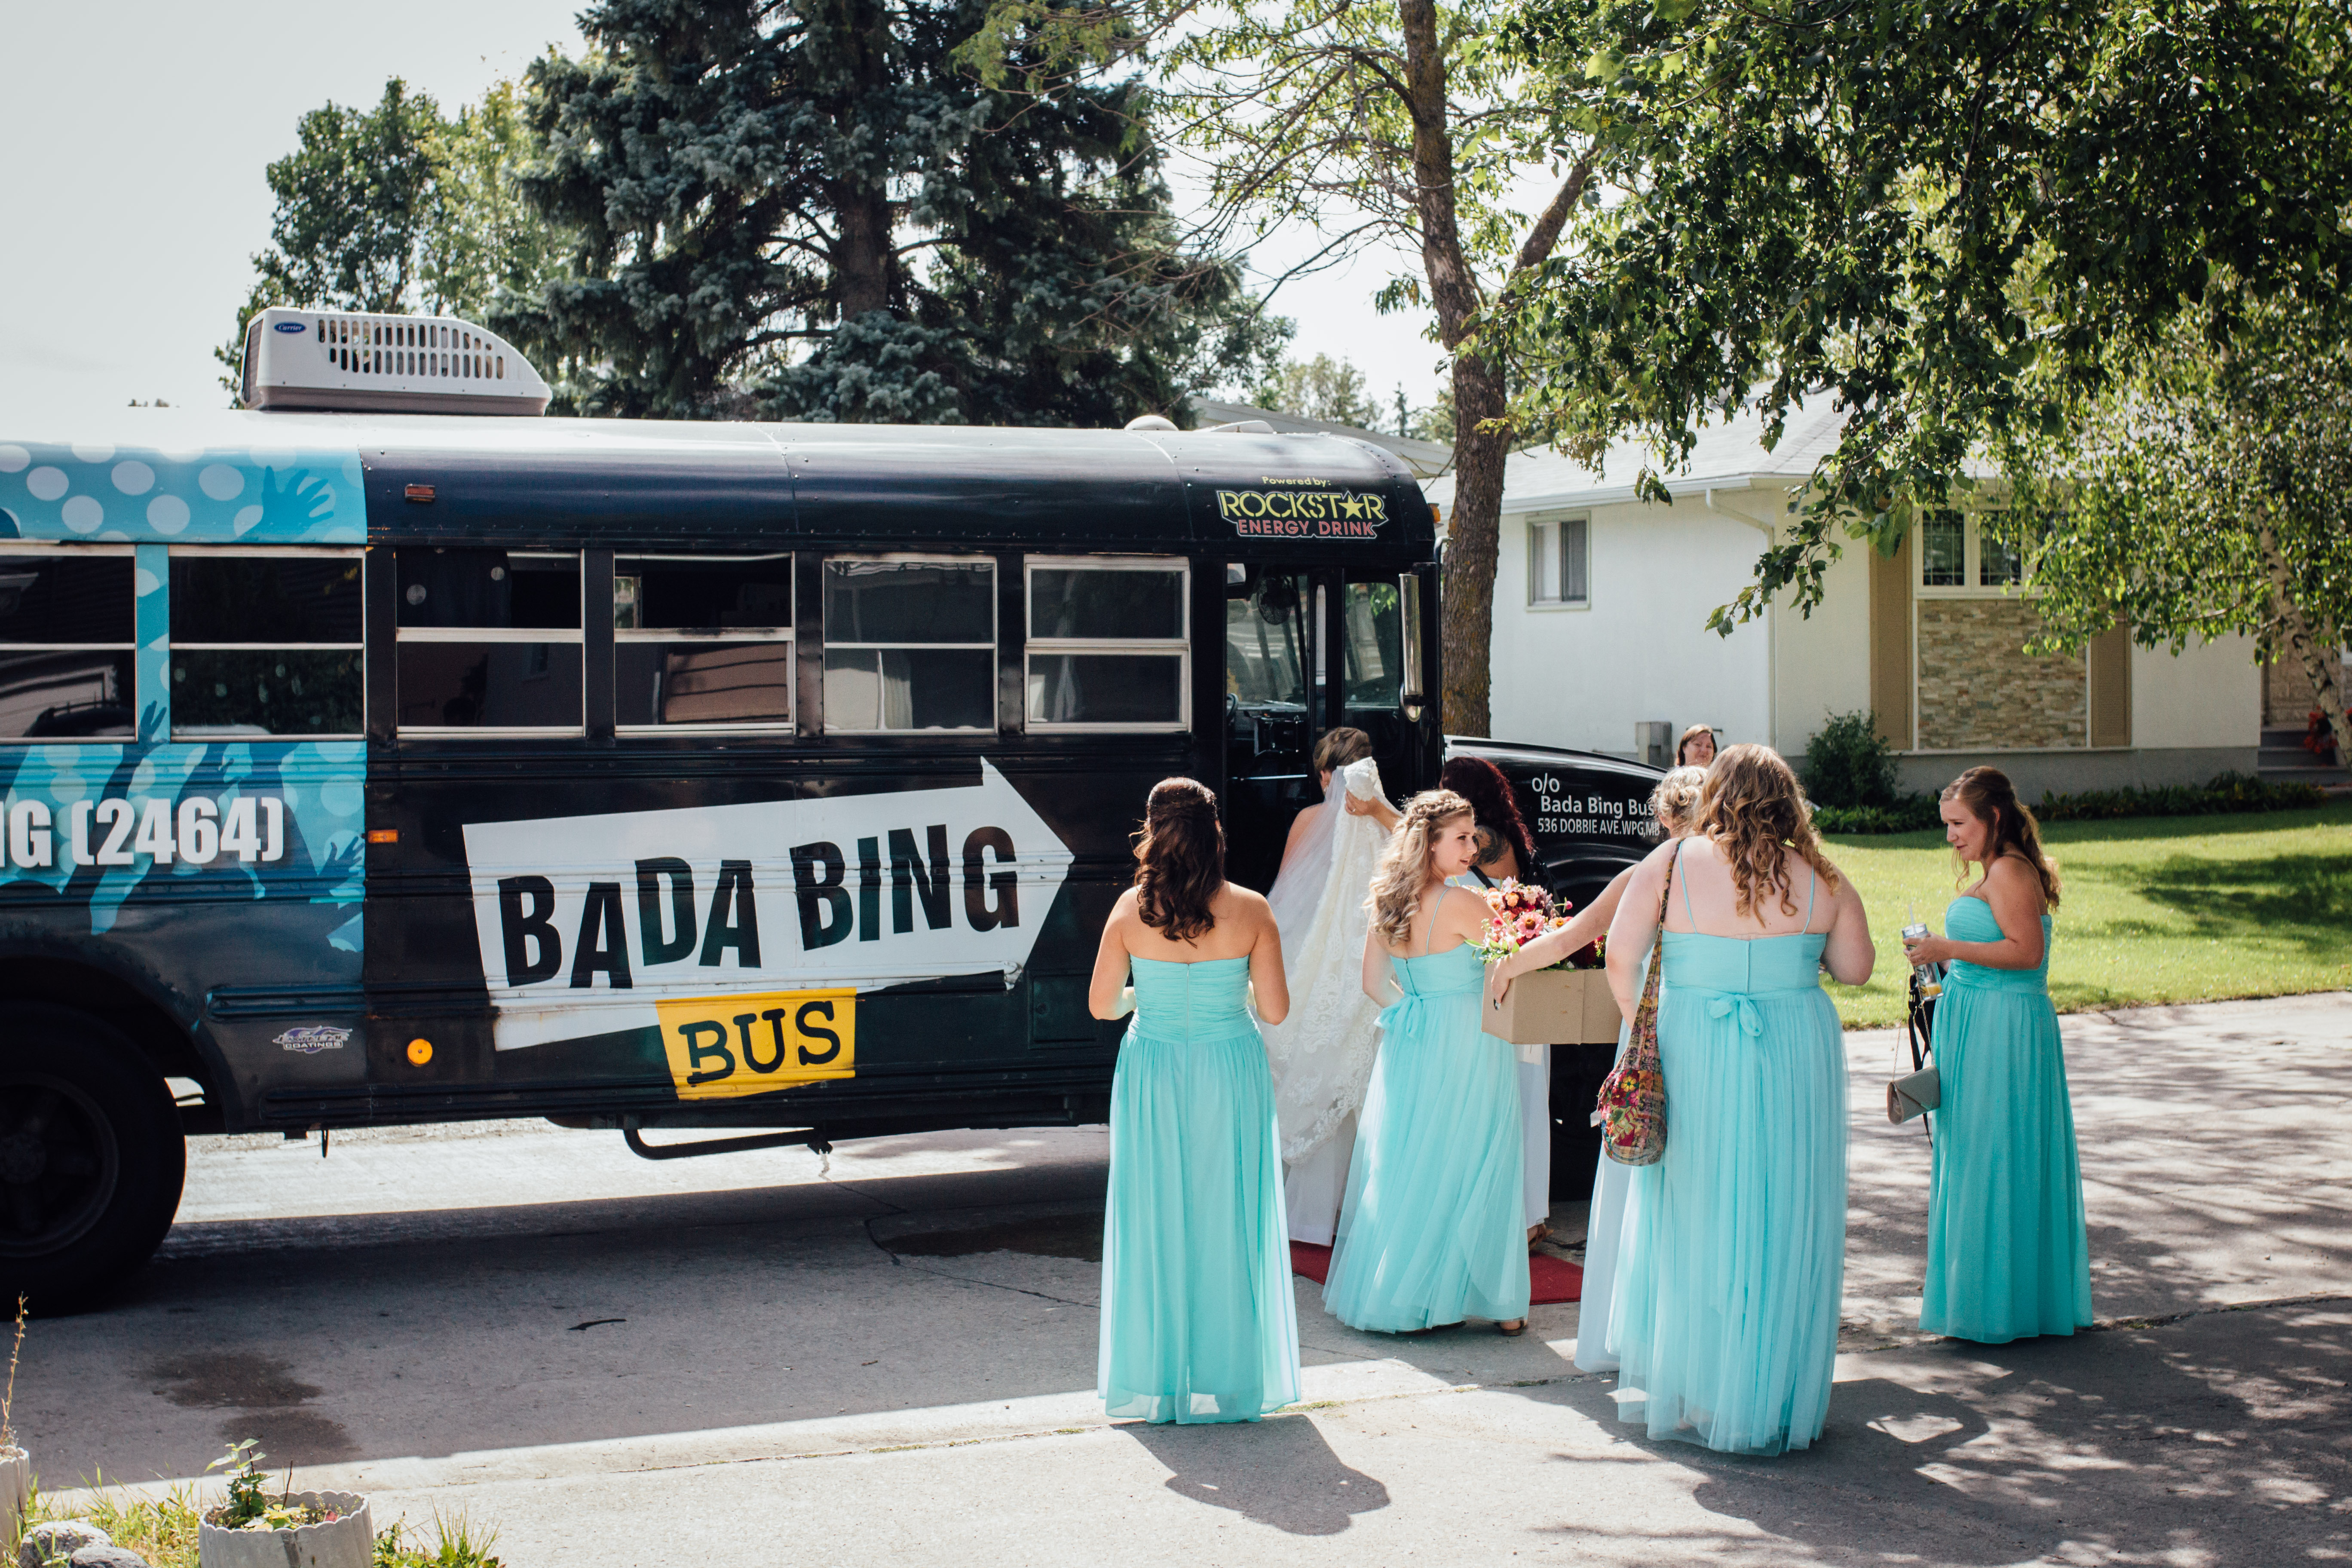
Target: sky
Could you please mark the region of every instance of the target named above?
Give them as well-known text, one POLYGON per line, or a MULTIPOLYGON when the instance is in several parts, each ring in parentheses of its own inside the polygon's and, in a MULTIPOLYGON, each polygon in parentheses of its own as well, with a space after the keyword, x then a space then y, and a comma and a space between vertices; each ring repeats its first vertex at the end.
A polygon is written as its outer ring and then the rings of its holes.
MULTIPOLYGON (((272 207, 264 165, 293 150, 298 118, 326 101, 372 105, 394 74, 453 110, 551 46, 576 53, 578 0, 404 0, 397 7, 341 0, 235 0, 222 7, 126 0, 105 5, 0 0, 0 433, 79 410, 163 399, 175 405, 226 405, 212 350, 226 339, 253 278, 250 256, 266 245, 272 207)), ((1378 316, 1370 300, 1399 263, 1383 255, 1287 286, 1272 307, 1299 322, 1293 355, 1348 357, 1366 373, 1369 392, 1385 408, 1401 383, 1416 406, 1434 399, 1438 354, 1417 315, 1378 316)), ((1311 236, 1276 236, 1253 258, 1269 276, 1315 247, 1311 236)))

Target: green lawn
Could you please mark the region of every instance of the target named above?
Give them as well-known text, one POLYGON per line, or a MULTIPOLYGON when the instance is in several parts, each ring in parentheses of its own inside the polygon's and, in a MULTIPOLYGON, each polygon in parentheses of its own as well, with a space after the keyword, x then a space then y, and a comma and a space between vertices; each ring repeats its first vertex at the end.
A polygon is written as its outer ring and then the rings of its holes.
MULTIPOLYGON (((2051 824, 2043 837, 2064 881, 2064 900, 2056 912, 2050 987, 2059 1010, 2294 994, 2352 987, 2352 806, 2231 816, 2051 824)), ((1937 931, 1954 891, 1950 856, 1938 833, 1828 837, 1829 854, 1864 894, 1879 954, 1873 980, 1864 988, 1829 987, 1849 1028, 1900 1024, 1906 965, 1897 932, 1913 909, 1937 931)))

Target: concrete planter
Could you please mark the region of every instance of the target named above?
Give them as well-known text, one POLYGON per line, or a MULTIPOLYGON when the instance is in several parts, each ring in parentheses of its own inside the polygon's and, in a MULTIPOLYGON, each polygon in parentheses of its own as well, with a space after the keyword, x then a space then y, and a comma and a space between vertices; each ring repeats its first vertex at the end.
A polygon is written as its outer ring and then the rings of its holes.
POLYGON ((32 1474, 28 1453, 19 1447, 0 1447, 0 1534, 13 1538, 17 1531, 31 1489, 32 1474))
POLYGON ((202 1568, 370 1568, 373 1561, 373 1535, 367 1500, 360 1494, 345 1492, 296 1492, 290 1501, 334 1510, 341 1516, 332 1521, 268 1531, 224 1529, 201 1521, 199 1529, 199 1562, 202 1568))

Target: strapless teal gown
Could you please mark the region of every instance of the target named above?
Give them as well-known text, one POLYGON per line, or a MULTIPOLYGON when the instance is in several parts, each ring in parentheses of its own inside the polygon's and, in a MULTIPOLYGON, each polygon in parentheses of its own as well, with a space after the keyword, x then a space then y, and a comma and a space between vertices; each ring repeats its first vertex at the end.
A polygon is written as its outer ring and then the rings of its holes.
POLYGON ((1607 1342, 1621 1364, 1620 1419, 1645 1424, 1649 1437, 1694 1442, 1719 1451, 1768 1455, 1806 1447, 1822 1433, 1830 1398, 1842 1294, 1846 1210, 1846 1085, 1841 1019, 1818 981, 1825 934, 1801 933, 1747 939, 1669 931, 1661 933, 1660 1051, 1665 1087, 1667 1138, 1662 1161, 1632 1172, 1607 1342))
POLYGON ((1485 964, 1466 943, 1443 952, 1391 959, 1403 999, 1380 1015, 1383 1035, 1359 1120, 1358 1132, 1323 1301, 1327 1310, 1350 1327, 1386 1332, 1410 1331, 1477 1317, 1507 1321, 1527 1316, 1529 1290, 1524 1206, 1518 1067, 1515 1047, 1482 1030, 1485 964))
POLYGON ((1299 1398, 1299 1353, 1271 1076, 1264 1046, 1247 1004, 1247 958, 1185 963, 1131 959, 1138 1008, 1119 1050, 1111 1100, 1110 1164, 1104 1242, 1097 1389, 1110 1416, 1189 1424, 1254 1420, 1299 1398))
MULTIPOLYGON (((2033 971, 2000 970, 1956 961, 1951 966, 1935 1016, 1933 1047, 1940 1081, 1940 1109, 1932 1113, 1934 1173, 1921 1329, 1988 1344, 2048 1334, 2067 1335, 2092 1322, 2086 1232, 2076 1143, 2058 1022, 2046 984, 2052 921, 2043 915, 2044 962, 2033 971)), ((2000 925, 1983 899, 1963 896, 1946 910, 1946 934, 1958 942, 2000 942, 2000 925)))

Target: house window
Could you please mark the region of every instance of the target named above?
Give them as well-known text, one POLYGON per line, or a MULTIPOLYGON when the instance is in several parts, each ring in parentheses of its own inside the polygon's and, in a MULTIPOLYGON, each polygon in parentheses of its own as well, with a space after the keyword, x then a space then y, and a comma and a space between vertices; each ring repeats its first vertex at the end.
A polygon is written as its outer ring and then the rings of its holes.
POLYGON ((828 733, 993 730, 995 726, 995 567, 988 557, 890 557, 830 558, 822 564, 824 618, 824 728, 828 733))
POLYGON ((2016 543, 2000 536, 2002 513, 1972 513, 1922 521, 1919 531, 1920 590, 1930 596, 1970 596, 2003 594, 2023 586, 2026 553, 2016 543))
POLYGON ((1173 731, 1186 728, 1189 700, 1188 575, 1184 562, 1161 559, 1033 558, 1026 562, 1028 623, 1024 676, 1027 727, 1040 731, 1173 731))
POLYGON ((0 741, 127 740, 135 734, 133 651, 135 641, 134 560, 129 547, 62 546, 49 550, 14 548, 0 552, 0 741))
POLYGON ((614 579, 615 721, 619 731, 645 733, 696 729, 784 728, 792 723, 793 680, 793 555, 778 553, 743 556, 617 556, 614 579))
POLYGON ((404 548, 397 552, 396 698, 399 727, 407 733, 475 735, 491 732, 577 732, 583 726, 582 560, 577 552, 541 552, 470 548, 404 548))
POLYGON ((258 552, 174 549, 170 561, 172 728, 175 738, 360 736, 363 731, 364 694, 362 596, 362 560, 358 553, 290 550, 258 552))
POLYGON ((1529 605, 1534 606, 1589 606, 1589 520, 1581 517, 1529 520, 1529 605))

